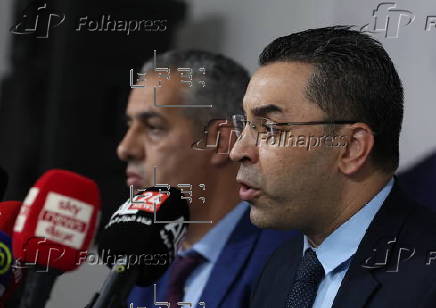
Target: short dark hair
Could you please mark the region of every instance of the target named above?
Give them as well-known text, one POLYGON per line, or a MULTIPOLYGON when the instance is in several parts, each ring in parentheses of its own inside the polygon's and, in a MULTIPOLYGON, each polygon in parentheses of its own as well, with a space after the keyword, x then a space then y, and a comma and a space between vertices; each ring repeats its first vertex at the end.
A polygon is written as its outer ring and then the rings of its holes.
POLYGON ((314 68, 306 89, 306 94, 309 100, 317 105, 327 114, 330 119, 341 120, 354 120, 367 123, 375 134, 375 142, 373 150, 370 156, 375 165, 387 172, 393 172, 398 168, 399 160, 399 138, 403 115, 403 89, 401 81, 389 56, 379 42, 364 33, 351 29, 351 26, 335 26, 322 28, 311 29, 275 39, 263 51, 259 57, 260 65, 266 65, 273 62, 300 62, 312 64, 314 68))
MULTIPOLYGON (((186 50, 172 50, 157 56, 156 62, 161 65, 172 69, 180 67, 192 68, 196 73, 200 68, 204 67, 206 71, 202 79, 206 82, 204 87, 195 80, 190 88, 185 87, 185 104, 194 105, 213 105, 213 108, 184 108, 183 111, 188 118, 192 119, 195 129, 199 130, 203 128, 213 119, 226 119, 230 120, 232 115, 242 113, 242 100, 250 78, 248 71, 242 65, 231 59, 221 54, 201 50, 191 49, 186 50)), ((145 72, 153 70, 153 58, 144 64, 142 71, 145 72)))

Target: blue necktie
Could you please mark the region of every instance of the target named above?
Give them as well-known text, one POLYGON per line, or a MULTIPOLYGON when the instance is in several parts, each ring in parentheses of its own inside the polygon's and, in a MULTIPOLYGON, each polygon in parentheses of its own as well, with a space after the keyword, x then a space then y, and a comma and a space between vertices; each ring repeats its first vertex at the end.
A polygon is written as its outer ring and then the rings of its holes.
POLYGON ((316 254, 311 248, 307 249, 301 262, 298 267, 293 285, 289 293, 286 308, 311 308, 316 297, 319 284, 324 277, 325 274, 322 265, 317 258, 316 254))

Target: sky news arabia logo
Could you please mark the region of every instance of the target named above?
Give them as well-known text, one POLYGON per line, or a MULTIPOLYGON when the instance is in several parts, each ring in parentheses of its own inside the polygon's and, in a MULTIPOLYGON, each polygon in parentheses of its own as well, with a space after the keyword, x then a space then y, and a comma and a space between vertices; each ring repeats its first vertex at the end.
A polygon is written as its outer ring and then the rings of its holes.
MULTIPOLYGON (((17 35, 24 35, 33 36, 37 38, 48 38, 53 29, 57 28, 64 22, 66 17, 64 13, 49 8, 46 2, 36 0, 32 2, 22 11, 21 16, 14 26, 11 27, 10 32, 17 35)), ((167 30, 167 19, 140 20, 134 19, 119 19, 108 14, 104 14, 97 17, 82 16, 77 19, 75 31, 79 32, 83 31, 90 32, 121 32, 128 36, 134 32, 162 32, 167 30)))

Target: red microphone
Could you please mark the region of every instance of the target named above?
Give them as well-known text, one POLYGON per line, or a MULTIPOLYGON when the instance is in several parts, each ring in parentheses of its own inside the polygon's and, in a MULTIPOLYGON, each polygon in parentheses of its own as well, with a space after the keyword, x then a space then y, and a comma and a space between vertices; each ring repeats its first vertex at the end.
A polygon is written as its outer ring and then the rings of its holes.
POLYGON ((12 253, 12 248, 11 241, 12 231, 15 221, 20 209, 21 202, 17 201, 7 201, 3 202, 0 202, 0 307, 3 307, 3 305, 18 285, 22 277, 20 269, 13 266, 14 259, 12 253))
POLYGON ((12 237, 14 255, 24 267, 28 269, 22 297, 19 307, 44 307, 56 279, 62 272, 75 270, 80 264, 80 256, 87 252, 95 232, 100 206, 100 195, 98 187, 94 181, 73 172, 62 170, 50 170, 41 176, 30 190, 22 205, 14 226, 13 239, 12 237))

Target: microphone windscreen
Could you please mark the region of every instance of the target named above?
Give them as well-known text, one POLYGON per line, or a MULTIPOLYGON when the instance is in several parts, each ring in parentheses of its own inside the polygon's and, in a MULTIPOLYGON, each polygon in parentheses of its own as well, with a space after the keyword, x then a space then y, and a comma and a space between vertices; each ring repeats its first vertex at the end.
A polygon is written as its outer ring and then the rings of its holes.
POLYGON ((11 279, 13 259, 11 245, 11 239, 9 235, 2 231, 0 231, 0 301, 10 284, 11 279))
POLYGON ((7 201, 3 202, 0 202, 0 302, 5 294, 6 290, 11 288, 14 283, 12 275, 13 254, 12 253, 12 241, 11 239, 13 226, 21 206, 21 202, 15 201, 7 201))
POLYGON ((99 190, 95 182, 74 172, 56 169, 48 171, 41 176, 30 190, 22 205, 14 226, 13 239, 13 250, 15 257, 21 262, 32 263, 62 271, 70 271, 76 269, 80 264, 80 254, 86 252, 92 240, 96 227, 97 219, 100 207, 100 195, 99 190))
POLYGON ((174 258, 178 244, 185 234, 186 228, 185 221, 189 220, 189 206, 178 189, 172 187, 164 193, 161 188, 151 187, 135 195, 132 202, 128 201, 124 204, 113 214, 103 230, 99 246, 99 252, 102 262, 109 266, 113 265, 118 258, 128 258, 127 263, 128 268, 132 267, 139 268, 140 273, 137 285, 149 285, 158 279, 166 270, 174 258))
POLYGON ((13 227, 21 207, 21 202, 17 201, 2 201, 4 202, 0 202, 0 231, 4 232, 10 236, 12 236, 13 227))

